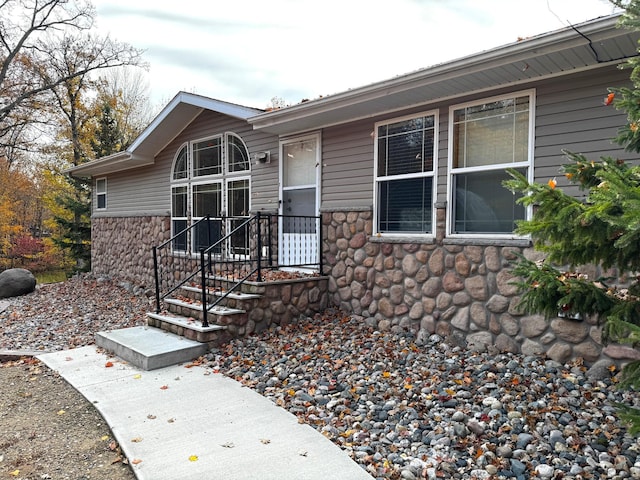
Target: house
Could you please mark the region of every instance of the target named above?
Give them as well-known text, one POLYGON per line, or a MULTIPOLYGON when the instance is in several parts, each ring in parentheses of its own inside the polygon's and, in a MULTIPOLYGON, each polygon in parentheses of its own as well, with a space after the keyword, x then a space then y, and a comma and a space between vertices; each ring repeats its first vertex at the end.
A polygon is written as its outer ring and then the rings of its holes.
MULTIPOLYGON (((263 238, 253 230, 226 240, 234 256, 247 259, 251 252, 265 253, 267 243, 278 251, 279 264, 319 270, 318 283, 288 284, 286 293, 274 293, 231 333, 246 334, 279 319, 276 314, 265 324, 262 318, 271 310, 292 310, 282 299, 308 295, 296 314, 333 305, 382 330, 401 328, 440 335, 470 345, 548 356, 559 361, 580 357, 592 362, 601 357, 624 358, 633 352, 619 346, 603 347, 598 326, 589 319, 545 318, 520 314, 509 268, 517 253, 535 257, 530 240, 513 234, 515 222, 531 214, 515 202, 516 197, 501 186, 507 167, 514 167, 531 179, 542 183, 558 175, 564 148, 596 159, 603 155, 635 160, 611 141, 626 115, 602 104, 608 88, 627 84, 629 73, 618 66, 637 53, 639 33, 617 28, 618 15, 604 17, 345 92, 272 111, 259 110, 180 92, 127 150, 71 169, 73 175, 91 177, 94 183, 92 261, 94 272, 112 274, 149 287, 154 284, 154 246, 164 243, 169 254, 155 261, 174 270, 197 271, 206 258, 196 253, 257 214, 274 219, 278 227, 263 238), (312 219, 302 229, 277 214, 312 219), (288 242, 294 242, 288 263, 282 260, 288 242), (302 244, 313 261, 299 259, 302 244), (179 233, 198 222, 189 235, 179 233)), ((209 252, 213 258, 222 256, 220 245, 209 252)))

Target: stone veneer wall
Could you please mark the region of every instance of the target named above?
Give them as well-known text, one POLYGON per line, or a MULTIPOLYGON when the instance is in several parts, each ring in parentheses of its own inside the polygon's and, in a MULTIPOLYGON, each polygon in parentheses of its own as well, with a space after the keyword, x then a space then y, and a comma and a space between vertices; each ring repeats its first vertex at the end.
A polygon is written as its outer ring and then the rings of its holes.
POLYGON ((127 281, 137 286, 149 289, 154 288, 154 275, 152 247, 170 238, 170 221, 169 217, 149 216, 142 217, 93 217, 92 222, 92 270, 93 274, 107 275, 127 281))
POLYGON ((539 259, 539 253, 527 246, 486 246, 445 244, 444 237, 445 209, 437 209, 437 237, 430 243, 413 242, 409 239, 389 241, 372 236, 372 211, 323 212, 325 272, 329 277, 329 296, 332 303, 346 312, 361 316, 366 323, 382 331, 394 329, 409 329, 416 332, 418 340, 434 333, 470 348, 491 349, 535 355, 545 354, 550 358, 560 362, 581 358, 590 363, 602 359, 624 360, 637 357, 636 350, 618 345, 602 346, 601 329, 593 318, 579 321, 562 318, 547 320, 539 315, 523 315, 516 307, 519 301, 510 270, 511 263, 519 253, 530 259, 539 259))

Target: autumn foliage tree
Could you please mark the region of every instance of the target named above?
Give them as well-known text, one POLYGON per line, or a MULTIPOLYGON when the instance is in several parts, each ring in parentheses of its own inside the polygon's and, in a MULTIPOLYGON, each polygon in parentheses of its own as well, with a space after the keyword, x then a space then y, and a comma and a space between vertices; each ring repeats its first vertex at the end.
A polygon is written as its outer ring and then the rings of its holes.
POLYGON ((0 159, 0 268, 15 266, 17 260, 21 259, 26 247, 33 238, 40 235, 43 223, 43 207, 39 185, 34 182, 31 177, 18 169, 10 166, 6 159, 0 159), (17 246, 21 242, 23 246, 17 246))
MULTIPOLYGON (((586 194, 582 200, 566 194, 553 179, 546 184, 531 183, 514 169, 509 171, 513 179, 504 183, 508 188, 521 194, 520 202, 535 209, 532 218, 519 223, 517 233, 531 236, 536 249, 546 254, 545 260, 536 262, 521 258, 512 272, 520 278, 521 307, 527 312, 544 314, 549 318, 560 315, 579 319, 595 315, 602 324, 604 341, 640 347, 640 222, 640 166, 628 164, 613 157, 605 157, 595 160, 578 153, 566 152, 568 163, 560 170, 567 180, 586 194), (592 279, 579 271, 580 266, 593 265, 600 267, 601 276, 592 279)), ((611 88, 605 99, 603 108, 617 108, 627 113, 627 123, 621 127, 615 140, 629 152, 640 153, 640 59, 634 56, 624 67, 630 68, 631 87, 611 88)), ((612 2, 626 10, 620 23, 627 28, 640 29, 640 0, 612 2)), ((640 361, 633 361, 623 368, 621 386, 634 389, 640 388, 640 361)), ((630 422, 632 432, 640 433, 640 411, 621 404, 621 416, 630 422)))
POLYGON ((78 261, 78 266, 87 266, 90 235, 89 215, 90 211, 90 186, 63 173, 66 169, 95 158, 90 142, 98 127, 94 120, 99 114, 101 108, 97 104, 100 75, 122 66, 142 66, 141 51, 107 37, 99 37, 92 34, 95 12, 90 2, 83 0, 0 0, 0 132, 0 154, 10 166, 19 164, 34 175, 38 175, 42 163, 46 163, 45 171, 60 176, 65 181, 50 183, 59 187, 55 200, 49 202, 49 206, 56 206, 57 227, 51 229, 59 245, 69 251, 78 261), (38 165, 28 165, 31 159, 38 157, 38 165))

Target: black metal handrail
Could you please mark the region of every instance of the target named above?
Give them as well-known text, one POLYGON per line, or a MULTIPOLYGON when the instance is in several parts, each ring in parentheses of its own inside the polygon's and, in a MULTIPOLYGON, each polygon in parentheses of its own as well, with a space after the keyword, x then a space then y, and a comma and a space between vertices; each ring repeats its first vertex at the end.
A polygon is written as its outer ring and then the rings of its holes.
MULTIPOLYGON (((167 240, 160 244, 152 247, 154 271, 156 306, 156 313, 160 312, 161 301, 169 295, 174 292, 196 276, 194 274, 186 277, 174 284, 171 283, 163 292, 162 287, 163 281, 160 277, 160 272, 159 253, 163 250, 171 247, 179 237, 186 236, 188 238, 192 231, 205 222, 210 226, 211 217, 208 215, 188 226, 167 240)), ((210 228, 208 228, 208 241, 210 244, 211 233, 210 228)), ((173 250, 171 249, 170 254, 166 258, 170 256, 175 257, 173 250)), ((191 242, 187 240, 187 247, 191 242)), ((188 255, 188 252, 183 253, 188 255)))
POLYGON ((160 312, 161 302, 169 295, 198 277, 202 307, 202 327, 208 327, 207 315, 210 311, 248 280, 252 279, 261 282, 265 270, 283 267, 299 267, 313 269, 322 272, 321 236, 320 217, 263 214, 259 212, 251 217, 219 219, 222 223, 221 234, 225 225, 233 225, 228 234, 221 235, 219 239, 211 241, 211 220, 208 216, 195 223, 153 249, 154 271, 156 286, 156 312, 160 312), (181 255, 171 252, 172 256, 180 260, 175 262, 164 258, 163 262, 159 261, 159 251, 172 245, 177 238, 184 235, 192 235, 193 229, 204 220, 209 222, 208 246, 199 249, 199 255, 181 255), (208 300, 210 290, 219 292, 218 297, 211 301, 208 300), (172 282, 165 281, 170 275, 172 282), (164 277, 159 273, 164 270, 164 277))

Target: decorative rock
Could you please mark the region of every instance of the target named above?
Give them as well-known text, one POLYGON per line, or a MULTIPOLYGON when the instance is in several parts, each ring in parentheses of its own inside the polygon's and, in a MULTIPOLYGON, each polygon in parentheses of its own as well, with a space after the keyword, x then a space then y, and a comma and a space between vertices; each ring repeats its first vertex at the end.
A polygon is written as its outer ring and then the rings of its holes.
POLYGON ((493 336, 488 332, 479 332, 471 334, 467 338, 469 348, 480 351, 485 351, 489 345, 493 345, 493 336))
POLYGON ((516 448, 521 449, 523 449, 529 445, 534 439, 533 435, 526 433, 522 433, 517 436, 516 444, 516 448))
POLYGON ((4 271, 0 273, 0 298, 16 297, 30 293, 34 291, 36 287, 36 280, 33 274, 28 270, 20 268, 12 268, 4 271))
POLYGON ((552 477, 554 473, 554 468, 551 466, 544 464, 536 465, 535 472, 539 477, 544 479, 548 478, 552 478, 552 477))
POLYGON ((559 362, 563 362, 569 359, 571 355, 572 351, 571 347, 565 343, 556 343, 549 348, 547 352, 548 357, 555 361, 559 362))
POLYGON ((518 345, 514 339, 504 334, 500 334, 496 339, 495 346, 499 351, 504 352, 508 352, 515 353, 519 351, 518 345))
POLYGON ((521 348, 521 352, 525 355, 540 355, 544 353, 544 347, 538 343, 527 338, 523 343, 521 348))
POLYGON ((612 366, 612 362, 604 359, 597 362, 590 367, 584 375, 591 381, 601 381, 606 380, 611 378, 610 366, 612 366))

